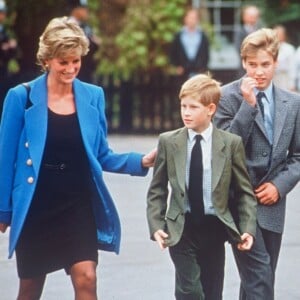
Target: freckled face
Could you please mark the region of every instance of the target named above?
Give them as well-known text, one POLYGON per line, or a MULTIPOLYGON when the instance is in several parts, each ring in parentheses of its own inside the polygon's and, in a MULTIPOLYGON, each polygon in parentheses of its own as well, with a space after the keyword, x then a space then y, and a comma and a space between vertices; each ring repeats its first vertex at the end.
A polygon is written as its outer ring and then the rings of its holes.
POLYGON ((276 67, 277 67, 277 63, 274 59, 267 51, 263 50, 258 50, 257 55, 247 57, 243 62, 243 66, 248 76, 256 80, 257 85, 256 86, 259 90, 263 90, 267 88, 270 84, 274 75, 276 67))
POLYGON ((79 55, 70 55, 68 56, 56 58, 51 59, 46 62, 49 67, 49 76, 50 76, 56 81, 63 84, 71 84, 78 74, 80 70, 81 64, 81 56, 79 55))
POLYGON ((189 97, 183 97, 181 100, 181 117, 186 128, 192 129, 196 132, 200 133, 204 131, 209 125, 211 121, 212 116, 215 112, 216 108, 215 104, 209 104, 208 106, 204 106, 203 104, 196 100, 192 99, 189 97))

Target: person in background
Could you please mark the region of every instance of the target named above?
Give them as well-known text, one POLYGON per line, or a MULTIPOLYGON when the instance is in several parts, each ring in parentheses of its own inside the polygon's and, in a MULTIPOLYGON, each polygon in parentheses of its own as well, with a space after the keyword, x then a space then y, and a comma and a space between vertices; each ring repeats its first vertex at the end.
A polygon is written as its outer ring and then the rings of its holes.
POLYGON ((279 52, 277 62, 277 67, 274 76, 273 80, 276 85, 281 88, 293 91, 295 91, 296 87, 296 75, 294 71, 295 59, 295 47, 291 44, 287 42, 287 38, 286 29, 283 25, 277 25, 273 28, 279 40, 280 44, 279 52))
MULTIPOLYGON (((287 194, 293 189, 300 179, 300 95, 277 87, 273 82, 273 78, 276 71, 278 55, 280 44, 275 32, 269 28, 263 28, 248 35, 244 40, 241 47, 242 64, 246 72, 245 76, 222 87, 222 96, 213 122, 217 127, 241 136, 246 150, 246 162, 252 185, 258 203, 257 210, 257 222, 256 238, 250 252, 238 252, 233 246, 233 251, 241 278, 240 299, 247 300, 251 299, 260 300, 274 300, 274 294, 275 274, 278 261, 284 227, 287 194)), ((231 199, 239 199, 239 195, 232 194, 231 199)))
MULTIPOLYGON (((254 5, 248 5, 244 7, 243 6, 241 16, 242 24, 239 30, 235 32, 234 41, 235 47, 238 53, 240 53, 240 49, 242 42, 247 35, 259 29, 260 27, 260 11, 258 7, 254 5)), ((240 64, 240 67, 237 72, 237 78, 240 78, 243 74, 244 76, 244 70, 240 64)))
POLYGON ((142 176, 146 175, 155 158, 155 149, 147 155, 132 153, 117 154, 110 149, 107 140, 107 128, 105 116, 105 99, 102 87, 82 82, 76 78, 80 70, 82 57, 88 53, 88 39, 78 24, 66 17, 51 19, 40 38, 37 59, 45 73, 25 85, 21 84, 9 90, 5 100, 0 130, 0 231, 4 232, 10 226, 9 258, 15 251, 18 274, 20 280, 18 300, 40 299, 47 274, 63 268, 71 278, 77 300, 97 300, 96 268, 98 261, 98 249, 119 253, 120 241, 120 222, 112 199, 103 179, 103 171, 142 176))
POLYGON ((184 25, 182 29, 175 36, 171 45, 170 52, 170 63, 174 66, 176 71, 175 73, 182 78, 182 81, 184 81, 188 78, 194 75, 208 70, 209 54, 209 43, 208 39, 206 35, 201 28, 198 10, 194 9, 189 9, 186 13, 184 17, 184 25))
POLYGON ((0 114, 2 110, 2 106, 7 90, 9 89, 10 85, 9 63, 10 59, 15 58, 17 54, 17 41, 11 37, 8 31, 7 27, 5 23, 7 16, 7 8, 5 2, 2 0, 0 0, 0 114))
POLYGON ((97 63, 94 58, 95 53, 97 52, 100 46, 100 38, 94 34, 93 30, 88 23, 89 17, 89 9, 87 3, 84 1, 75 1, 75 4, 73 4, 70 13, 70 18, 74 19, 79 25, 82 29, 87 37, 89 41, 89 52, 83 59, 83 64, 81 69, 78 75, 78 78, 83 81, 91 83, 94 83, 95 79, 95 74, 97 63))
POLYGON ((241 138, 218 129, 212 125, 211 120, 216 110, 220 97, 220 84, 205 74, 199 74, 189 79, 183 84, 180 92, 181 116, 185 126, 179 129, 161 134, 159 138, 157 157, 154 168, 153 177, 148 191, 147 202, 147 215, 151 238, 156 241, 161 249, 168 247, 170 255, 175 267, 176 275, 175 295, 177 300, 195 299, 200 300, 222 300, 225 255, 224 243, 228 239, 232 242, 233 246, 243 252, 251 248, 256 225, 256 202, 249 179, 245 163, 245 154, 241 138), (229 202, 228 196, 231 185, 240 196, 235 202, 229 202), (169 185, 171 190, 169 199, 169 185))

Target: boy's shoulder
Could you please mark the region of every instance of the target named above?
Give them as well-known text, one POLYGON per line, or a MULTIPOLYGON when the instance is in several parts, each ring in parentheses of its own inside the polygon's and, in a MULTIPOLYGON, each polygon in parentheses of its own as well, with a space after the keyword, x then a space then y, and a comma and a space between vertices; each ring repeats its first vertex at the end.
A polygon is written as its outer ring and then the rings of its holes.
POLYGON ((242 140, 242 138, 238 135, 234 133, 229 132, 218 128, 214 126, 214 132, 213 137, 217 138, 221 138, 226 142, 235 142, 235 143, 243 141, 242 140))
POLYGON ((177 129, 161 133, 159 136, 160 139, 169 139, 173 137, 176 137, 183 134, 187 134, 187 129, 186 127, 182 127, 182 128, 177 129))

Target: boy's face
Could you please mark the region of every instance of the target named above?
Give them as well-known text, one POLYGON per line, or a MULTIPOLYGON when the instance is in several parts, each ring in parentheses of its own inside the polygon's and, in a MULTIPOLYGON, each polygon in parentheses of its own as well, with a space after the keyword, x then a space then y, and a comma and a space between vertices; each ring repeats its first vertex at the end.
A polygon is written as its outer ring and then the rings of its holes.
POLYGON ((270 84, 272 80, 275 70, 277 66, 277 62, 267 51, 263 50, 258 50, 255 56, 249 56, 243 60, 243 67, 245 70, 248 77, 255 79, 256 83, 256 88, 260 90, 266 89, 270 84))
POLYGON ((181 98, 181 117, 185 126, 186 127, 195 131, 199 133, 203 132, 209 125, 211 121, 212 117, 216 110, 215 104, 209 104, 208 106, 204 106, 203 104, 198 101, 193 99, 188 96, 181 98))

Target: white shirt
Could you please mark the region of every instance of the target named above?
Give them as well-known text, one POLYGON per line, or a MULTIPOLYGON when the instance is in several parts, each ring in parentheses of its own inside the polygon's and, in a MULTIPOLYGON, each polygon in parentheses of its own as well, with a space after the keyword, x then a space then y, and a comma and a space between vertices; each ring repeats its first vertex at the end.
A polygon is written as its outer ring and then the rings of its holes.
MULTIPOLYGON (((212 192, 211 188, 212 176, 211 162, 212 158, 212 137, 213 127, 210 122, 210 126, 201 133, 202 137, 201 144, 203 163, 203 193, 204 209, 204 213, 208 215, 215 215, 215 211, 212 202, 212 192)), ((188 128, 187 154, 186 173, 186 187, 188 191, 189 181, 190 165, 192 148, 193 148, 195 141, 195 137, 198 133, 188 128)), ((190 211, 190 206, 188 203, 187 211, 190 211)))

